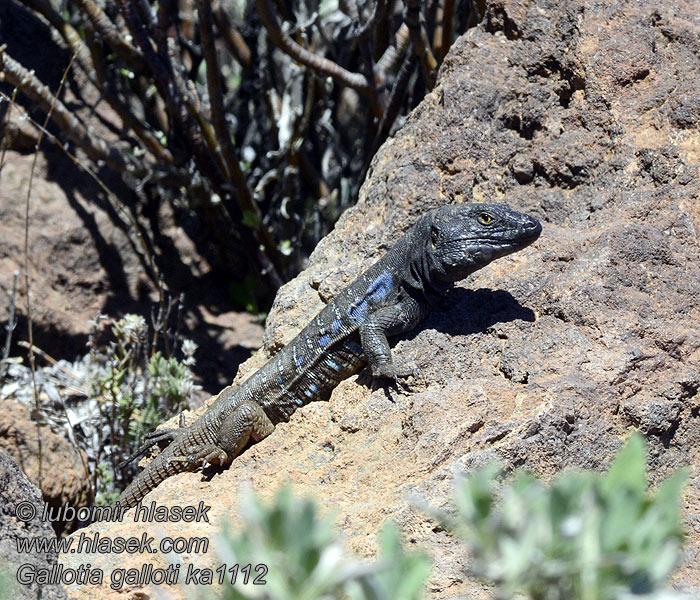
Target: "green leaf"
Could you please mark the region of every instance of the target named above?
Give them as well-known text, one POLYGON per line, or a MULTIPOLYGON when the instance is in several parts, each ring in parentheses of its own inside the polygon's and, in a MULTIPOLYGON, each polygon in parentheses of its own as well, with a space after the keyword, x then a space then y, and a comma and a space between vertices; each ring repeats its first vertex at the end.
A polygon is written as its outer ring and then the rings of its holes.
POLYGON ((634 433, 618 453, 608 469, 607 475, 603 477, 601 489, 607 494, 616 493, 622 488, 642 498, 646 490, 646 480, 645 473, 646 469, 645 450, 645 445, 641 435, 634 433))
POLYGON ((254 211, 250 210, 244 210, 242 217, 242 224, 254 230, 260 229, 261 222, 260 218, 254 211))
POLYGON ((456 478, 455 503, 457 517, 444 520, 448 527, 467 542, 471 557, 470 572, 496 585, 496 597, 507 599, 519 594, 534 599, 571 600, 615 600, 626 594, 652 593, 659 591, 678 559, 681 540, 679 500, 686 474, 681 471, 659 486, 655 494, 647 492, 644 443, 639 436, 633 436, 615 456, 607 473, 571 471, 556 476, 548 487, 528 473, 518 473, 495 494, 498 470, 493 465, 464 478, 456 478))

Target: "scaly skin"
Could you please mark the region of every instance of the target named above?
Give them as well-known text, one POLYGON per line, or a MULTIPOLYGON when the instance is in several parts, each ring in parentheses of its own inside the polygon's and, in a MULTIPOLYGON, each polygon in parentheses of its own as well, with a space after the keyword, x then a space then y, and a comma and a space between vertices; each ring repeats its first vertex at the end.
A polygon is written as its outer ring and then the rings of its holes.
POLYGON ((327 400, 338 383, 369 364, 373 377, 392 379, 397 378, 387 338, 414 328, 425 316, 433 303, 459 281, 498 258, 522 249, 538 238, 542 227, 537 220, 499 204, 463 204, 446 206, 429 211, 376 263, 349 285, 330 303, 286 346, 238 388, 226 388, 204 415, 189 427, 152 434, 147 445, 129 460, 141 456, 153 444, 168 440, 172 442, 132 482, 116 501, 123 506, 132 507, 166 478, 178 472, 191 471, 209 463, 228 465, 250 440, 258 441, 271 433, 276 423, 287 420, 298 407, 317 400, 327 400))

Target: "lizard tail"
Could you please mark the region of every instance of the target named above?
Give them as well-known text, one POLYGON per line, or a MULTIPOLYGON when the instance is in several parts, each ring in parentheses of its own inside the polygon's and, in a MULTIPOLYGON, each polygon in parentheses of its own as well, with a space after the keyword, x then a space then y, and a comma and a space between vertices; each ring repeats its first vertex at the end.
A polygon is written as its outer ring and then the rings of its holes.
POLYGON ((133 507, 152 490, 156 488, 160 483, 169 477, 178 473, 193 470, 197 466, 186 460, 173 460, 176 456, 181 454, 178 443, 172 443, 160 453, 160 454, 139 473, 119 496, 115 503, 125 508, 133 507))

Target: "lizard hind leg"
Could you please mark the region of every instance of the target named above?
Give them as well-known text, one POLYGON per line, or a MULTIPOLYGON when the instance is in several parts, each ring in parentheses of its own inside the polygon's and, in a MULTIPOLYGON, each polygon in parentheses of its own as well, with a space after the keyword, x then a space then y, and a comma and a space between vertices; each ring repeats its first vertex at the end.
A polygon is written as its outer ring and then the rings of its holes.
MULTIPOLYGON (((217 436, 217 450, 227 456, 227 462, 232 461, 251 439, 256 442, 268 436, 274 429, 274 425, 264 411, 261 406, 253 401, 244 401, 228 416, 224 420, 219 428, 217 436)), ((216 452, 212 452, 212 458, 216 457, 216 452)), ((209 460, 209 456, 205 460, 209 460)))
POLYGON ((228 466, 251 439, 257 442, 271 433, 275 427, 259 405, 252 401, 244 401, 234 409, 232 413, 226 417, 216 431, 213 441, 199 444, 193 448, 185 455, 172 458, 173 462, 181 461, 191 465, 200 465, 204 468, 212 464, 218 465, 223 467, 228 466))

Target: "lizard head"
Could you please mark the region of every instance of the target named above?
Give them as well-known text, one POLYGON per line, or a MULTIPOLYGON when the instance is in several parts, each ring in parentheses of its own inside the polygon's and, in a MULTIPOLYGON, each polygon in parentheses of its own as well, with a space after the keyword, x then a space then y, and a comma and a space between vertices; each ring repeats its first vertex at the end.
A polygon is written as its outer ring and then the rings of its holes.
POLYGON ((479 204, 475 203, 443 206, 431 212, 429 249, 432 275, 439 281, 454 282, 462 279, 496 259, 519 250, 529 245, 539 237, 542 227, 539 221, 528 215, 517 212, 502 204, 479 204))

